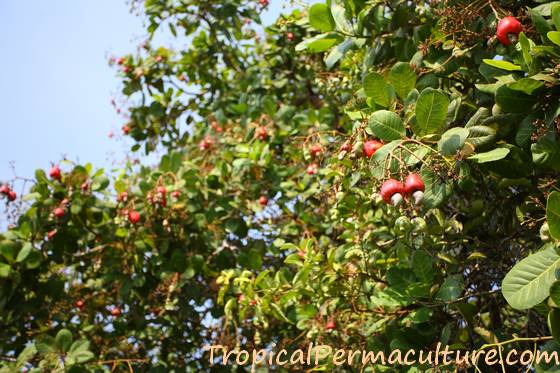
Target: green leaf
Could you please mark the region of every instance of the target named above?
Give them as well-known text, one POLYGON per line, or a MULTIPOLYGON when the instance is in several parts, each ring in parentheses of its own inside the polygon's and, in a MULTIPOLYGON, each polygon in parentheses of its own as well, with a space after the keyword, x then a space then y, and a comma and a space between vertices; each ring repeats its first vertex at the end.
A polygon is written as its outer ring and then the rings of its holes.
POLYGON ((319 3, 313 5, 309 10, 309 21, 311 26, 316 29, 320 31, 325 32, 333 31, 336 25, 330 10, 328 6, 324 4, 319 3))
POLYGON ((331 13, 335 23, 337 30, 344 33, 349 35, 353 34, 353 30, 352 25, 346 15, 346 8, 344 0, 331 0, 331 13))
POLYGON ((450 101, 447 95, 437 90, 430 88, 426 88, 420 95, 417 101, 415 110, 416 116, 416 121, 413 123, 412 128, 415 134, 419 136, 425 136, 431 134, 439 134, 443 128, 447 115, 448 108, 450 101))
POLYGON ((61 329, 57 334, 55 338, 55 343, 58 350, 62 352, 67 352, 70 348, 72 344, 73 340, 72 334, 69 330, 65 329, 61 329))
POLYGON ((294 323, 289 319, 287 318, 285 314, 279 306, 275 303, 271 303, 270 305, 273 316, 275 316, 278 320, 292 324, 294 323))
POLYGON ((389 107, 393 99, 394 95, 394 91, 392 87, 387 83, 382 75, 376 72, 372 72, 365 76, 363 82, 364 92, 366 96, 371 97, 376 104, 385 107, 389 107))
POLYGON ((521 67, 510 62, 502 60, 485 59, 482 61, 486 64, 496 68, 508 71, 522 71, 521 67))
POLYGON ((88 340, 82 339, 83 340, 78 340, 74 342, 70 348, 69 352, 71 353, 75 352, 88 351, 89 349, 90 344, 88 340))
POLYGON ((90 351, 77 351, 69 354, 67 358, 72 363, 74 363, 70 365, 77 364, 81 364, 85 363, 94 359, 95 355, 90 351))
POLYGON ((532 9, 528 9, 529 14, 530 13, 532 20, 533 24, 536 28, 539 33, 540 34, 544 37, 550 30, 551 32, 551 27, 546 20, 539 12, 532 9))
POLYGON ((56 346, 54 338, 48 335, 44 335, 40 340, 35 343, 37 350, 41 355, 48 355, 56 352, 56 346))
POLYGON ((469 134, 467 142, 471 144, 478 150, 480 150, 494 144, 496 137, 497 133, 495 129, 484 125, 477 125, 469 128, 469 134))
POLYGON ((10 264, 14 261, 17 249, 17 245, 14 241, 8 240, 4 240, 0 241, 0 255, 2 255, 10 264))
POLYGON ((448 156, 456 154, 456 152, 462 149, 464 145, 465 141, 469 135, 470 131, 468 129, 459 127, 455 127, 445 132, 438 143, 438 148, 441 154, 445 156, 448 156))
POLYGON ((380 139, 386 141, 390 141, 402 139, 405 135, 405 127, 400 117, 396 113, 385 110, 380 110, 372 114, 369 120, 369 126, 373 133, 380 139))
POLYGON ((560 281, 557 281, 553 283, 550 289, 550 297, 553 302, 558 306, 560 306, 560 281))
POLYGON ((345 41, 335 47, 325 58, 325 62, 327 69, 331 69, 344 55, 354 44, 354 42, 351 38, 347 38, 345 41))
POLYGON ((556 2, 556 3, 552 8, 551 14, 552 18, 552 20, 557 30, 560 31, 560 2, 556 2))
POLYGON ((468 158, 468 159, 473 161, 477 163, 484 163, 497 161, 502 159, 506 157, 510 153, 510 149, 506 148, 496 148, 496 149, 483 153, 479 153, 472 156, 468 158))
POLYGON ((432 258, 424 251, 420 250, 416 250, 413 255, 412 260, 412 267, 415 275, 417 279, 425 283, 431 284, 434 276, 434 271, 433 267, 432 258))
POLYGON ((527 37, 523 31, 519 36, 519 41, 522 51, 524 61, 527 66, 531 66, 533 59, 531 53, 531 49, 534 43, 528 38, 527 37))
POLYGON ((20 368, 22 367, 29 361, 37 354, 37 350, 35 344, 30 344, 18 355, 16 363, 17 367, 20 368))
POLYGON ((550 286, 556 281, 555 271, 560 267, 560 258, 553 244, 548 244, 543 250, 529 256, 515 265, 505 277, 502 283, 502 292, 508 303, 514 308, 520 310, 528 309, 533 307, 544 301, 549 295, 550 286))
POLYGON ((546 217, 549 227, 551 236, 556 240, 560 240, 560 192, 554 191, 549 194, 547 201, 546 212, 546 217))
MULTIPOLYGON (((545 359, 541 359, 540 363, 535 366, 535 373, 560 373, 560 367, 556 364, 555 359, 547 363, 545 359)), ((540 348, 541 352, 541 356, 546 356, 543 354, 548 353, 548 356, 552 356, 555 351, 560 356, 560 345, 555 340, 547 342, 543 347, 540 348)))
POLYGON ((507 86, 503 85, 496 91, 495 99, 498 104, 504 112, 513 113, 521 113, 529 111, 537 101, 537 98, 534 96, 528 95, 522 92, 511 89, 507 86))
POLYGON ((516 91, 520 91, 529 95, 530 95, 536 90, 544 86, 544 83, 540 81, 534 79, 528 78, 524 78, 508 85, 509 88, 516 91))
POLYGON ((320 34, 314 37, 306 39, 299 43, 295 48, 297 52, 306 50, 312 53, 320 53, 330 49, 330 48, 339 43, 343 40, 338 34, 334 33, 327 33, 323 34, 320 34))
POLYGON ((560 46, 560 31, 551 31, 547 33, 547 35, 548 39, 558 46, 560 46))
POLYGON ((8 264, 0 262, 0 278, 6 278, 10 276, 11 272, 11 268, 8 264))
POLYGON ((107 176, 103 175, 101 175, 96 177, 92 180, 92 184, 91 186, 92 190, 97 191, 101 191, 105 189, 109 186, 110 182, 107 176))
POLYGON ((389 74, 389 82, 393 85, 398 96, 401 100, 405 100, 409 92, 415 87, 416 83, 416 74, 409 64, 404 62, 399 62, 394 65, 389 74))
POLYGON ((548 323, 549 329, 552 335, 556 341, 560 341, 560 309, 554 308, 549 312, 548 317, 548 323))
POLYGON ((19 252, 16 258, 16 262, 19 263, 24 261, 29 255, 32 249, 32 247, 31 243, 28 242, 24 244, 22 248, 19 252))
POLYGON ((459 298, 462 293, 464 288, 463 279, 462 275, 453 275, 448 277, 441 286, 437 294, 436 295, 436 299, 446 302, 450 302, 455 300, 459 298))
POLYGON ((531 145, 532 158, 534 163, 542 167, 547 167, 557 171, 560 170, 560 142, 549 139, 543 137, 538 140, 538 142, 531 145))
POLYGON ((421 171, 421 176, 425 184, 424 199, 424 204, 428 207, 433 208, 438 206, 444 202, 450 195, 452 191, 452 187, 448 184, 443 181, 438 175, 428 168, 424 167, 421 171))

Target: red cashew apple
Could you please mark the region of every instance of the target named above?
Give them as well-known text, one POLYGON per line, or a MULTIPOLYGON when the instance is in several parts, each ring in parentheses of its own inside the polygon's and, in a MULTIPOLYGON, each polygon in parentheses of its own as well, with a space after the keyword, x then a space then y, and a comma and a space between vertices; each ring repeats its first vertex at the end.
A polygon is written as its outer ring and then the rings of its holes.
POLYGON ((385 202, 392 205, 397 206, 401 204, 403 200, 403 196, 405 193, 405 188, 401 182, 394 179, 389 179, 384 182, 381 188, 380 192, 381 196, 385 202))
POLYGON ((265 141, 268 136, 267 130, 266 127, 259 127, 256 132, 257 136, 259 139, 265 141))
POLYGON ((286 36, 289 41, 293 41, 295 39, 295 35, 291 32, 288 32, 286 36))
POLYGON ((56 218, 63 218, 65 214, 65 212, 64 208, 60 207, 56 208, 55 208, 53 213, 56 218))
POLYGON ((5 184, 1 186, 0 187, 0 194, 2 194, 7 195, 11 190, 9 186, 5 184))
POLYGON ((370 140, 364 143, 364 152, 367 157, 370 158, 374 155, 376 151, 380 149, 384 144, 381 142, 377 140, 370 140))
POLYGON ((202 152, 203 151, 207 150, 212 146, 213 142, 212 138, 210 136, 206 136, 199 144, 199 148, 202 152))
POLYGON ((52 179, 59 180, 60 182, 61 178, 61 171, 58 165, 55 165, 51 167, 49 174, 52 179))
POLYGON ((336 327, 336 325, 334 321, 331 320, 327 322, 325 328, 330 331, 330 330, 334 330, 336 327))
POLYGON ((167 194, 167 190, 165 186, 159 186, 156 188, 156 192, 161 195, 165 195, 167 194))
POLYGON ((124 125, 122 128, 122 132, 126 135, 129 133, 130 129, 128 125, 124 125))
POLYGON ((313 175, 317 174, 318 170, 318 165, 316 163, 312 163, 307 167, 306 171, 308 175, 313 175))
POLYGON ((12 202, 16 200, 17 196, 16 192, 15 192, 12 190, 11 189, 8 193, 7 197, 10 202, 12 202))
POLYGON ((319 144, 315 144, 310 147, 310 153, 312 157, 316 157, 317 156, 321 153, 322 149, 321 145, 319 144))
POLYGON ((265 196, 260 196, 259 200, 259 204, 262 206, 266 206, 268 203, 268 198, 265 196))
POLYGON ((130 223, 135 224, 136 224, 140 221, 141 217, 140 213, 137 211, 133 210, 129 212, 128 216, 130 223))
POLYGON ((121 309, 118 307, 114 307, 113 309, 112 307, 111 314, 113 317, 117 317, 121 315, 121 309))
POLYGON ((408 175, 405 181, 405 193, 408 195, 413 197, 415 205, 419 205, 422 203, 424 196, 425 185, 423 181, 419 175, 413 173, 408 175))
POLYGON ((517 41, 519 34, 523 31, 523 27, 519 21, 515 17, 509 16, 505 17, 499 21, 496 32, 496 35, 499 41, 504 45, 508 46, 517 41))
POLYGON ((75 304, 77 308, 81 309, 85 306, 85 302, 84 301, 80 299, 81 300, 77 300, 75 304))
POLYGON ((52 240, 57 233, 57 229, 53 230, 47 233, 47 237, 49 241, 52 240))

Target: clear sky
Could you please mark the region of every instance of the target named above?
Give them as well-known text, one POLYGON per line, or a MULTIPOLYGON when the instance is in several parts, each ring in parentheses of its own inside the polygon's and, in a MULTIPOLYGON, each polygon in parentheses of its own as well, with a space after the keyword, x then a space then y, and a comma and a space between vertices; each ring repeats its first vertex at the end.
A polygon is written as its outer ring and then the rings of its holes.
MULTIPOLYGON (((18 175, 32 178, 36 168, 49 168, 52 161, 57 161, 64 156, 82 163, 91 162, 97 167, 111 168, 112 160, 122 160, 127 146, 114 138, 108 139, 108 132, 113 131, 119 136, 123 121, 115 112, 110 103, 111 96, 118 88, 118 80, 113 69, 107 66, 107 56, 113 54, 118 55, 132 51, 145 35, 141 18, 131 14, 125 0, 64 0, 46 1, 0 0, 0 69, 2 76, 2 88, 0 92, 0 181, 13 179, 12 162, 18 175)), ((265 23, 272 23, 282 8, 283 0, 272 0, 269 11, 265 15, 265 23)))

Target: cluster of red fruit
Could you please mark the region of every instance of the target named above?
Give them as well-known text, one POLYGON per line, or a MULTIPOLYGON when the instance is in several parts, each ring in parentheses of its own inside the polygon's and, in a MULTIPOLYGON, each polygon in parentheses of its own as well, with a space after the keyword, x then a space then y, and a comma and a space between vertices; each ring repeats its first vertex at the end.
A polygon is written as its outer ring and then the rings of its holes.
MULTIPOLYGON (((165 186, 159 185, 161 186, 156 187, 155 193, 150 192, 147 196, 148 202, 154 206, 158 205, 163 207, 167 207, 167 196, 168 192, 165 186)), ((126 209, 124 214, 127 214, 129 222, 134 225, 140 222, 141 218, 141 213, 133 209, 126 212, 126 209)), ((128 199, 128 192, 124 191, 119 194, 118 199, 119 202, 126 202, 128 199)), ((180 191, 173 191, 171 194, 172 197, 176 199, 180 197, 180 191)))
MULTIPOLYGON (((115 318, 121 315, 123 313, 122 312, 119 306, 114 306, 111 310, 111 316, 115 317, 115 318)), ((84 300, 82 299, 80 299, 75 302, 76 309, 77 307, 79 311, 83 311, 85 308, 86 304, 84 300)))
MULTIPOLYGON (((367 158, 371 158, 380 148, 384 146, 383 142, 374 139, 364 142, 364 153, 367 158)), ((315 144, 311 146, 309 151, 311 156, 314 158, 321 154, 322 148, 320 144, 315 144)), ((309 175, 313 175, 317 174, 319 168, 318 164, 314 162, 307 166, 306 173, 309 175)), ((345 142, 340 148, 340 153, 346 154, 352 150, 352 146, 349 142, 345 142)))
POLYGON ((386 180, 381 187, 380 195, 387 204, 398 206, 403 202, 404 197, 408 198, 412 197, 414 200, 414 204, 418 206, 423 202, 425 186, 424 182, 419 175, 412 173, 407 176, 404 186, 400 181, 393 179, 386 180))
POLYGON ((0 194, 6 196, 8 202, 11 202, 16 200, 17 196, 16 192, 14 192, 7 184, 3 184, 5 185, 0 186, 0 194))
POLYGON ((167 190, 165 186, 158 186, 156 189, 155 194, 150 192, 147 196, 148 201, 153 205, 159 205, 163 207, 167 207, 167 190))
POLYGON ((202 152, 203 151, 210 149, 214 143, 214 141, 210 136, 206 136, 199 144, 199 148, 202 152))

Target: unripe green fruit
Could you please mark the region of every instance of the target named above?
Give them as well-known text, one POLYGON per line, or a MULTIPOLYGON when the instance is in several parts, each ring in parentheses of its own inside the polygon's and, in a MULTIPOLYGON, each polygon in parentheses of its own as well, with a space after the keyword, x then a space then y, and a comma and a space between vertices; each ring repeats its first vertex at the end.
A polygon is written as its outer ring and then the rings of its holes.
POLYGON ((540 237, 543 242, 546 242, 551 240, 550 232, 548 223, 546 221, 541 227, 539 233, 540 233, 540 237))
POLYGON ((409 233, 412 230, 413 226, 410 219, 406 216, 402 216, 396 219, 394 228, 396 233, 400 235, 409 233))
POLYGON ((492 116, 496 116, 502 113, 502 109, 501 108, 498 104, 494 104, 492 108, 492 116))
POLYGON ((411 223, 413 227, 412 233, 417 233, 417 234, 426 232, 427 230, 427 225, 426 220, 420 217, 416 217, 411 220, 411 223))

